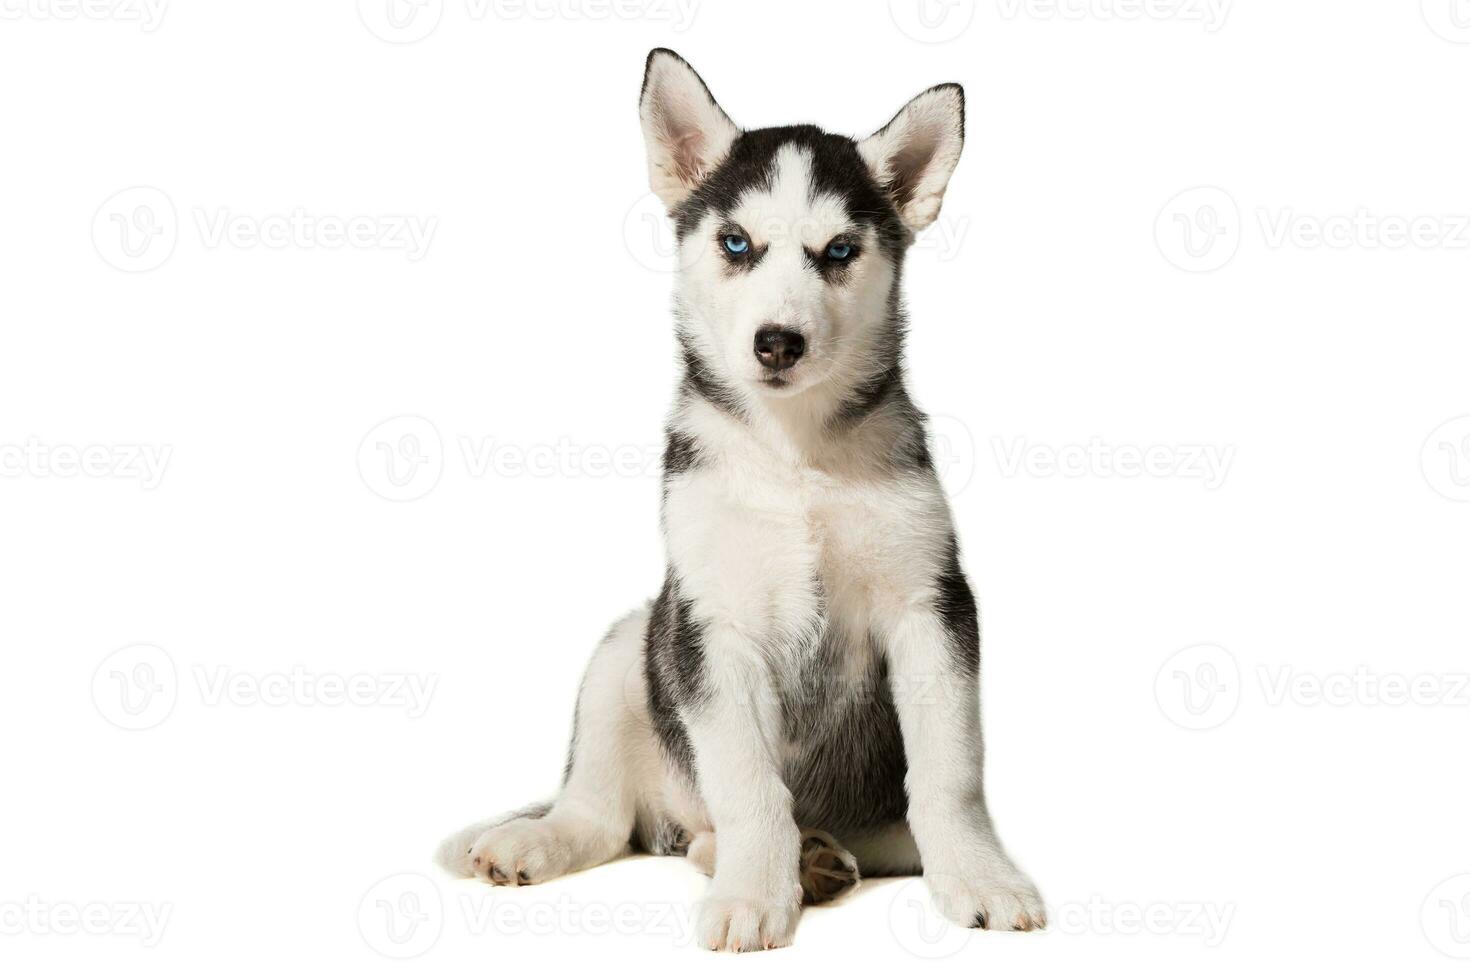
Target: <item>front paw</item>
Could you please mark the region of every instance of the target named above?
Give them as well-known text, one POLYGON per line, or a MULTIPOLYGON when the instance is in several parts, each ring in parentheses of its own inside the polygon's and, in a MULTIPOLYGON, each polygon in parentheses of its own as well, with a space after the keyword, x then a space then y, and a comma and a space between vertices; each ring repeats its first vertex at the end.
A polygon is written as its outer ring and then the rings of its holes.
POLYGON ((1004 859, 978 860, 973 866, 961 869, 926 871, 924 876, 936 905, 945 917, 962 926, 999 931, 1027 931, 1046 928, 1046 912, 1039 893, 1027 877, 1004 859))
POLYGON ((696 921, 696 935, 698 943, 708 949, 741 952, 776 948, 790 945, 800 913, 800 904, 794 899, 785 903, 758 898, 732 896, 715 891, 711 891, 699 904, 696 921))
POLYGON ((519 885, 539 883, 567 872, 571 859, 571 849, 547 819, 519 818, 491 828, 483 833, 468 850, 466 857, 471 874, 497 885, 519 885))

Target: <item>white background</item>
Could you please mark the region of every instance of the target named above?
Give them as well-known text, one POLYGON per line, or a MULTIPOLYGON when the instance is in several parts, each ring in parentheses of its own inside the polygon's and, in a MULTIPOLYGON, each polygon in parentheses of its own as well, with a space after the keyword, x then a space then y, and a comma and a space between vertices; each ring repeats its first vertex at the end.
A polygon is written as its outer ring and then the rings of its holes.
POLYGON ((1295 2, 928 0, 802 3, 624 0, 618 8, 433 1, 395 30, 382 3, 173 2, 145 14, 128 3, 2 0, 0 226, 0 589, 5 797, 0 845, 0 954, 10 975, 184 977, 312 971, 368 976, 546 975, 549 971, 762 970, 764 977, 955 969, 1022 975, 1228 976, 1337 971, 1459 977, 1470 954, 1466 613, 1470 540, 1470 333, 1467 328, 1470 7, 1463 0, 1295 2), (988 786, 1002 834, 1053 910, 1047 934, 945 933, 916 883, 870 882, 841 906, 807 914, 790 951, 722 958, 691 948, 686 907, 705 882, 678 859, 635 859, 517 892, 446 879, 427 860, 439 837, 465 823, 543 797, 557 785, 580 666, 608 623, 660 584, 655 457, 673 383, 666 235, 648 197, 635 101, 647 49, 680 49, 743 126, 809 120, 864 135, 927 85, 960 80, 968 92, 968 143, 941 219, 909 257, 912 390, 938 421, 938 452, 984 615, 988 786))

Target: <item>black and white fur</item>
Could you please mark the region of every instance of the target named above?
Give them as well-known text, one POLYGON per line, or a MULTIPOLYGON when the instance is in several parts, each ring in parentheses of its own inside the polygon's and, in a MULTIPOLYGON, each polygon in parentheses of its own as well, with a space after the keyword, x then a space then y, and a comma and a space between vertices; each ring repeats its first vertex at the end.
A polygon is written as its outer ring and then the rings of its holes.
POLYGON ((812 884, 817 871, 834 878, 923 873, 942 912, 962 925, 1005 930, 1041 928, 1046 917, 1037 890, 1005 854, 992 827, 983 792, 977 609, 961 564, 949 509, 926 448, 925 420, 904 389, 900 276, 906 247, 936 217, 963 141, 963 92, 956 84, 936 86, 913 99, 887 125, 862 141, 801 126, 742 131, 723 112, 690 65, 662 48, 648 57, 640 104, 652 186, 676 223, 679 254, 675 307, 681 378, 668 424, 661 513, 669 566, 659 597, 615 624, 592 657, 579 693, 574 734, 562 790, 552 803, 467 828, 441 844, 439 861, 454 872, 511 885, 533 883, 609 861, 630 850, 687 854, 714 878, 696 916, 697 941, 713 949, 752 950, 790 943, 802 900, 818 901, 844 887, 812 884), (793 365, 758 349, 774 329, 804 348, 793 365), (749 246, 737 256, 725 245, 731 235, 749 246))

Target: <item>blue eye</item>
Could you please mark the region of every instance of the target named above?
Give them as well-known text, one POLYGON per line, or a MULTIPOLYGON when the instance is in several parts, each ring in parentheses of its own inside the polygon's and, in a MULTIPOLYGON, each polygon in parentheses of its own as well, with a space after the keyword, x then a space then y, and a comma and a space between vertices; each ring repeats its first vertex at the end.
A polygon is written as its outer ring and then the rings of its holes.
POLYGON ((723 245, 726 251, 733 255, 740 255, 748 252, 750 248, 750 242, 742 235, 731 234, 725 236, 723 240, 723 245))
POLYGON ((853 246, 846 243, 831 243, 827 249, 827 256, 831 259, 838 261, 843 261, 851 257, 853 253, 853 246))

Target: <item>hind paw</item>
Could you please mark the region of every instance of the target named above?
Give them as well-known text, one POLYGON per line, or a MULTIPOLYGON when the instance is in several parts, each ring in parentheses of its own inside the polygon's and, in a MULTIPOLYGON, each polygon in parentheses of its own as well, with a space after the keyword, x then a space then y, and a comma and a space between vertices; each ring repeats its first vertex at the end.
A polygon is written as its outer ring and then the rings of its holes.
POLYGON ((860 879, 857 861, 850 852, 840 846, 830 835, 818 830, 803 830, 800 863, 800 878, 804 904, 815 905, 832 901, 856 887, 860 879))

